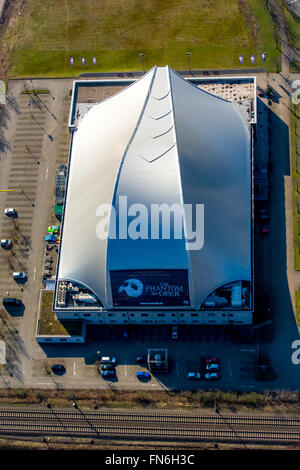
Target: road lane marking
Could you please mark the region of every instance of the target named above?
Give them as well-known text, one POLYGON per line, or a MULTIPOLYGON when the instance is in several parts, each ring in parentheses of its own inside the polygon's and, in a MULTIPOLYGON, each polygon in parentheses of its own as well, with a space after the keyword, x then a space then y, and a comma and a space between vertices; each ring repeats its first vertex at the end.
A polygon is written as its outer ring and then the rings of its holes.
POLYGON ((48 383, 36 383, 39 385, 51 385, 51 382, 46 382, 48 383))
POLYGON ((47 166, 46 173, 46 179, 47 181, 48 173, 48 168, 47 166))
POLYGON ((36 266, 34 269, 34 275, 33 280, 35 280, 36 276, 36 266))
POLYGON ((76 376, 76 372, 75 367, 76 364, 74 360, 73 369, 73 375, 76 376))

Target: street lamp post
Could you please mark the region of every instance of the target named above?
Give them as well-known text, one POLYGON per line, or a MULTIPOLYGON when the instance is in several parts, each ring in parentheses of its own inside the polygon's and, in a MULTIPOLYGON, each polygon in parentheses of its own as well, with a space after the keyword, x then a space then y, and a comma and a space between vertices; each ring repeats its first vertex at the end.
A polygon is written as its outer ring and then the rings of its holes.
POLYGON ((191 75, 191 54, 193 54, 189 51, 187 52, 186 52, 188 60, 189 71, 191 75))
POLYGON ((24 190, 20 183, 19 184, 20 190, 21 192, 31 204, 33 208, 34 206, 35 208, 35 205, 31 199, 27 195, 24 190))
POLYGON ((140 53, 139 56, 141 57, 142 67, 143 73, 145 73, 144 66, 144 53, 140 53))
POLYGON ((40 162, 36 159, 29 147, 25 139, 24 143, 26 152, 35 160, 37 164, 40 164, 40 162))
POLYGON ((36 95, 36 94, 33 84, 32 79, 30 79, 30 81, 32 88, 34 96, 36 95))

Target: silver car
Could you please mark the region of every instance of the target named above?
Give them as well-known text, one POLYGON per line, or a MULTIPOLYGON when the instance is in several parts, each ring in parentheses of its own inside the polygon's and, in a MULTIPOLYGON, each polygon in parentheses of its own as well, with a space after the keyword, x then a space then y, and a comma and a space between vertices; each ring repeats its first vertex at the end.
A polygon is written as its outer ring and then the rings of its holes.
POLYGON ((22 272, 13 272, 13 279, 18 280, 23 280, 27 279, 27 277, 26 273, 22 272))

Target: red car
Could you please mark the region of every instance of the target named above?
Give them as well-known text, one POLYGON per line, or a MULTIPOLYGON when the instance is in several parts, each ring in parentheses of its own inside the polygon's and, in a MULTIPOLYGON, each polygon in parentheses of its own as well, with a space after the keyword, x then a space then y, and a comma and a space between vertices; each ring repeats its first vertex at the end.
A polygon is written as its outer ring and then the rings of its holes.
POLYGON ((205 359, 205 362, 208 364, 218 364, 219 360, 217 358, 213 357, 209 357, 205 359))

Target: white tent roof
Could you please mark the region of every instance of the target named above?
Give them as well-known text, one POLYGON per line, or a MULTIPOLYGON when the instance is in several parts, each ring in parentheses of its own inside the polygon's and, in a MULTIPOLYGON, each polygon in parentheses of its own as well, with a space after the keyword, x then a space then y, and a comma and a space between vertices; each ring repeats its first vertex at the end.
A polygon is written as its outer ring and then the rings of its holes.
POLYGON ((230 281, 251 279, 251 212, 250 137, 249 130, 235 106, 190 84, 168 67, 155 67, 133 84, 112 97, 94 106, 82 119, 73 137, 58 275, 58 280, 66 279, 79 282, 91 289, 106 307, 113 306, 111 293, 109 272, 113 270, 164 269, 187 269, 189 274, 189 287, 191 306, 198 308, 207 296, 218 287, 230 281), (96 211, 100 203, 115 204, 122 195, 128 196, 128 206, 135 203, 143 203, 150 209, 152 203, 204 204, 204 247, 200 250, 186 251, 186 240, 122 239, 99 240, 96 235, 96 227, 99 221, 96 211))

